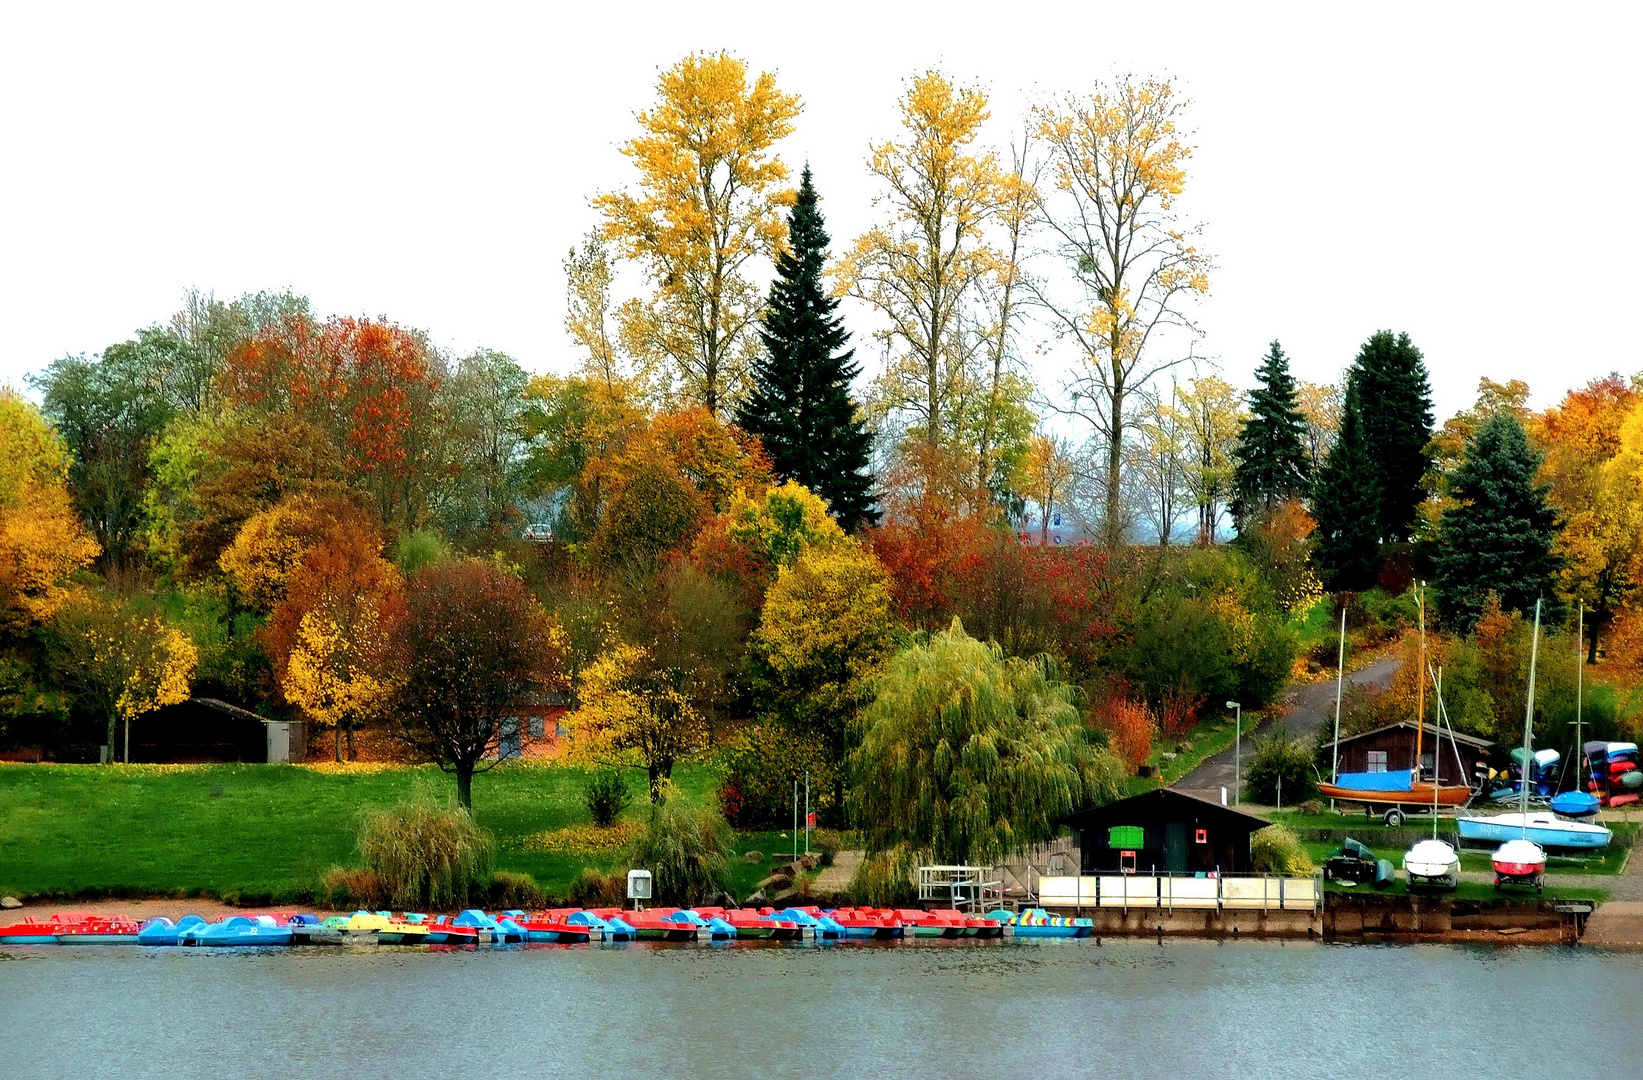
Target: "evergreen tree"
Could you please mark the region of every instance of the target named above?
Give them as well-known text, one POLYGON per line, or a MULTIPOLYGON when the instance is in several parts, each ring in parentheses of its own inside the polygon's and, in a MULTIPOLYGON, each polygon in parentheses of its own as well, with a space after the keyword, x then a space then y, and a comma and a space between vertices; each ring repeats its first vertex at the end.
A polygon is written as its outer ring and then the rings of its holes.
POLYGON ((839 302, 828 295, 821 280, 828 238, 808 165, 789 219, 789 249, 779 255, 760 332, 765 352, 751 364, 750 391, 737 412, 737 424, 760 438, 778 476, 798 482, 825 499, 841 527, 849 531, 878 520, 868 468, 871 439, 848 388, 860 369, 850 361, 854 350, 838 352, 849 338, 836 311, 839 302))
POLYGON ((1410 538, 1417 508, 1425 496, 1422 480, 1430 464, 1426 448, 1432 436, 1434 419, 1427 373, 1422 355, 1405 332, 1394 337, 1390 330, 1374 333, 1361 349, 1348 380, 1357 383, 1362 404, 1364 436, 1379 490, 1378 528, 1381 539, 1393 542, 1410 538))
POLYGON ((1343 405, 1339 436, 1316 480, 1311 511, 1317 523, 1314 558, 1325 581, 1333 589, 1364 589, 1375 583, 1379 568, 1379 530, 1377 514, 1380 503, 1380 491, 1369 449, 1358 382, 1349 379, 1343 405))
POLYGON ((1234 451, 1234 512, 1241 519, 1271 510, 1274 505, 1288 499, 1302 497, 1308 493, 1310 467, 1305 445, 1306 421, 1298 406, 1296 384, 1290 373, 1287 359, 1278 341, 1274 341, 1256 374, 1260 385, 1250 393, 1250 415, 1243 426, 1234 451))
POLYGON ((1465 458, 1451 480, 1450 493, 1457 501, 1442 516, 1433 564, 1439 610, 1447 623, 1466 629, 1475 624, 1490 593, 1497 595, 1502 611, 1531 612, 1537 597, 1546 599, 1543 621, 1555 624, 1564 614, 1553 581, 1563 561, 1552 549, 1561 522, 1546 498, 1552 486, 1536 484, 1536 475, 1544 456, 1530 447, 1520 420, 1508 413, 1497 412, 1479 429, 1468 445, 1465 458))

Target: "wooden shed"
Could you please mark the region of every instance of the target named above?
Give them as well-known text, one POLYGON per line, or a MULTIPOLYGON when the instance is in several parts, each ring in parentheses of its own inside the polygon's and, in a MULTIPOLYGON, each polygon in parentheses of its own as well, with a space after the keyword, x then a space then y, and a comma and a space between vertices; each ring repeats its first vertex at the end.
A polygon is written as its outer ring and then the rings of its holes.
POLYGON ((1259 817, 1165 787, 1073 815, 1063 820, 1076 831, 1080 855, 1080 874, 1089 875, 1128 872, 1237 873, 1250 871, 1250 836, 1271 823, 1259 817))
MULTIPOLYGON (((1408 772, 1414 768, 1416 730, 1413 721, 1400 722, 1339 739, 1339 773, 1408 772)), ((1423 724, 1421 756, 1422 779, 1431 780, 1436 769, 1439 783, 1472 785, 1477 761, 1488 759, 1494 744, 1489 740, 1457 733, 1452 736, 1447 729, 1441 733, 1433 724, 1423 724)), ((1325 769, 1331 759, 1332 744, 1324 744, 1323 755, 1325 769)))
MULTIPOLYGON (((180 703, 163 707, 138 717, 132 724, 130 749, 132 762, 163 763, 196 762, 266 762, 269 756, 269 733, 264 718, 250 711, 214 698, 192 698, 180 703)), ((113 752, 119 757, 123 748, 117 744, 113 752)))

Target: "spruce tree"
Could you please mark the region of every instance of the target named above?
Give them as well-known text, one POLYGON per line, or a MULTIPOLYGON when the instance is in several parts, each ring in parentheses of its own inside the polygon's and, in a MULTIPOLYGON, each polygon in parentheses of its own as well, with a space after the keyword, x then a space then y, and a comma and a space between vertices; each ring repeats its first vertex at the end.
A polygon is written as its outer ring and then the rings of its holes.
POLYGON ((1380 568, 1378 512, 1381 496, 1370 452, 1358 383, 1349 379, 1342 410, 1341 429, 1314 486, 1312 510, 1317 525, 1313 558, 1330 589, 1366 589, 1375 583, 1380 568))
POLYGON ((1269 510, 1278 502, 1307 495, 1309 484, 1309 461, 1305 447, 1305 420, 1297 404, 1297 388, 1280 343, 1274 340, 1256 375, 1260 385, 1250 393, 1250 416, 1243 426, 1234 450, 1234 513, 1243 519, 1269 510))
POLYGON ((1417 508, 1426 496, 1421 482, 1430 464, 1426 448, 1433 431, 1433 412, 1427 372, 1420 352, 1405 332, 1395 336, 1388 330, 1373 334, 1359 352, 1348 380, 1358 383, 1363 410, 1364 434, 1380 493, 1377 517, 1380 538, 1389 542, 1410 539, 1417 508))
POLYGON ((849 338, 836 311, 839 302, 827 294, 822 277, 828 238, 808 165, 789 219, 789 248, 777 257, 777 279, 772 283, 759 334, 765 349, 751 364, 750 391, 737 411, 737 424, 760 438, 778 476, 800 483, 826 500, 835 519, 847 532, 878 520, 872 493, 873 479, 868 470, 871 439, 848 388, 860 369, 851 362, 853 350, 839 351, 849 338))
POLYGON ((1530 447, 1521 422, 1505 411, 1495 413, 1471 438, 1463 461, 1451 480, 1449 493, 1458 501, 1443 513, 1433 561, 1438 607, 1446 623, 1467 630, 1476 623, 1491 592, 1497 595, 1502 611, 1531 612, 1537 597, 1546 599, 1542 620, 1553 624, 1563 616, 1563 606, 1553 586, 1563 560, 1552 551, 1560 522, 1547 497, 1552 485, 1537 484, 1536 478, 1543 456, 1530 447))

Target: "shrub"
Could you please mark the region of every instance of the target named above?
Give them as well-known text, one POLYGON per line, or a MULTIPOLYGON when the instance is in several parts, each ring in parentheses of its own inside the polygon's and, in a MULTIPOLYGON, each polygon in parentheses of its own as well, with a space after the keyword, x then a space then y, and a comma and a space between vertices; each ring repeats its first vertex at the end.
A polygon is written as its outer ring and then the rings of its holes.
POLYGON ((476 825, 466 811, 452 804, 441 805, 422 792, 407 801, 392 807, 366 810, 357 843, 368 869, 379 874, 387 900, 400 909, 447 909, 465 904, 480 891, 488 875, 493 840, 490 833, 476 825))
POLYGON ((794 780, 802 784, 807 771, 810 777, 811 809, 819 813, 832 807, 834 778, 817 739, 794 732, 782 724, 771 722, 744 731, 723 750, 722 759, 726 771, 719 791, 721 807, 727 819, 739 828, 781 824, 791 819, 794 780))
POLYGON ((1157 727, 1152 714, 1145 705, 1114 695, 1096 707, 1092 719, 1096 726, 1108 735, 1108 748, 1123 761, 1128 772, 1132 774, 1151 754, 1152 739, 1157 727))
POLYGON ((1243 795, 1251 801, 1269 806, 1278 801, 1280 778, 1282 783, 1282 797, 1294 806, 1316 795, 1312 750, 1300 741, 1276 732, 1259 743, 1253 756, 1244 769, 1243 795))
POLYGON ((356 909, 378 909, 386 900, 386 892, 381 877, 375 871, 356 868, 334 867, 322 876, 319 897, 325 905, 337 910, 356 909))
POLYGON ((1302 875, 1314 872, 1315 867, 1304 848, 1293 832, 1281 825, 1272 825, 1255 832, 1251 837, 1251 865, 1254 872, 1293 875, 1302 875))
POLYGON ((625 778, 619 771, 612 769, 601 769, 590 774, 584 784, 582 791, 584 803, 594 823, 602 827, 609 827, 631 802, 632 794, 625 778))
POLYGON ((625 900, 626 884, 624 875, 604 872, 592 866, 583 870, 572 886, 569 898, 571 905, 590 908, 621 906, 625 900))
POLYGON ((499 910, 515 909, 526 910, 539 910, 549 906, 545 894, 530 874, 500 870, 492 873, 487 890, 488 907, 499 910))
POLYGON ((677 798, 667 798, 652 806, 646 830, 635 847, 633 865, 649 869, 653 876, 654 900, 664 904, 688 904, 711 892, 722 890, 726 882, 730 851, 730 829, 723 816, 714 809, 690 807, 677 798))

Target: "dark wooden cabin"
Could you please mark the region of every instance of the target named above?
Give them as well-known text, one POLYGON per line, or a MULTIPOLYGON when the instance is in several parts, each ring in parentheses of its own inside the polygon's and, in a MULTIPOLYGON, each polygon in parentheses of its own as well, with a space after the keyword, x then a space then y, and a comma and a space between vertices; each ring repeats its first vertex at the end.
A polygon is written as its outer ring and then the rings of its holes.
POLYGON ((1165 787, 1070 816, 1063 820, 1077 832, 1082 875, 1128 872, 1231 873, 1249 872, 1251 863, 1250 836, 1271 823, 1262 818, 1165 787))
MULTIPOLYGON (((1411 720, 1396 723, 1338 740, 1340 773, 1407 772, 1414 768, 1415 726, 1411 720)), ((1441 735, 1433 724, 1424 724, 1422 733, 1421 762, 1423 779, 1431 780, 1435 768, 1440 783, 1471 785, 1478 760, 1487 760, 1494 745, 1491 741, 1456 732, 1452 746, 1450 731, 1444 730, 1441 735)), ((1324 744, 1323 760, 1326 770, 1330 760, 1331 744, 1324 744)))

